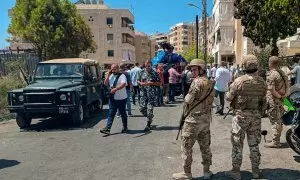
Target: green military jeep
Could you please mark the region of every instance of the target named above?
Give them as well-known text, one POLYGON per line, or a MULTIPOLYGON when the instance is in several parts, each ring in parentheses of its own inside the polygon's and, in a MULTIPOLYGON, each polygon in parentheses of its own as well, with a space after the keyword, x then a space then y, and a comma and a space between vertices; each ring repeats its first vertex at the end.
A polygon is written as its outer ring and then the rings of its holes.
POLYGON ((76 125, 81 125, 88 116, 90 111, 96 110, 101 111, 103 107, 103 102, 107 102, 107 99, 105 89, 101 75, 98 62, 94 60, 76 58, 72 59, 58 59, 41 62, 37 65, 35 74, 28 86, 22 89, 18 89, 8 92, 9 109, 11 113, 17 113, 16 119, 17 123, 20 128, 26 128, 30 126, 32 118, 57 117, 66 117, 76 125))

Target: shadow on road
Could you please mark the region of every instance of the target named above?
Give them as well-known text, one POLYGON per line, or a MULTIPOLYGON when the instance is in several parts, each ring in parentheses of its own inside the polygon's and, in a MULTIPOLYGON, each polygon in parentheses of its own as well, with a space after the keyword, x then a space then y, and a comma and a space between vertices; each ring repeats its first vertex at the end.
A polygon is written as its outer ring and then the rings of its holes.
POLYGON ((156 107, 159 108, 172 107, 177 107, 177 105, 173 104, 165 104, 164 106, 156 107))
POLYGON ((300 156, 294 156, 294 160, 299 163, 300 163, 300 156))
POLYGON ((263 177, 269 180, 279 180, 277 179, 284 180, 288 180, 295 179, 295 180, 300 178, 300 171, 287 169, 277 168, 275 169, 262 169, 263 177))
POLYGON ((7 168, 18 165, 19 163, 20 165, 20 162, 15 160, 0 159, 0 170, 6 168, 7 168))
MULTIPOLYGON (((294 170, 285 169, 279 168, 275 168, 277 169, 262 169, 261 177, 260 177, 261 179, 276 180, 286 180, 299 179, 300 175, 300 171, 294 170)), ((232 178, 225 172, 219 172, 215 174, 214 174, 212 178, 210 179, 217 180, 231 180, 232 178)), ((241 171, 241 175, 243 180, 251 180, 252 178, 252 172, 250 171, 241 171)), ((202 177, 199 177, 195 178, 192 179, 196 180, 201 180, 204 178, 202 177)))
POLYGON ((35 124, 32 124, 29 128, 21 130, 21 131, 25 132, 30 131, 38 131, 36 132, 45 131, 67 131, 72 130, 87 129, 92 128, 96 125, 102 120, 106 118, 108 113, 108 109, 102 109, 104 110, 100 113, 92 113, 89 118, 85 120, 84 124, 78 127, 72 125, 71 120, 66 118, 60 118, 52 117, 54 118, 43 119, 39 120, 39 122, 35 124))
MULTIPOLYGON (((231 176, 227 175, 226 172, 220 172, 213 174, 213 175, 211 179, 214 180, 232 180, 231 176)), ((252 174, 250 172, 246 171, 241 171, 241 175, 243 180, 248 180, 248 179, 250 180, 252 178, 252 174)), ((201 177, 196 177, 198 178, 193 178, 193 180, 202 180, 205 178, 201 177)))
MULTIPOLYGON (((151 131, 146 132, 142 131, 142 132, 143 134, 138 135, 131 138, 137 138, 145 136, 153 132, 151 131)), ((142 130, 130 130, 133 131, 140 131, 142 130)), ((131 133, 129 132, 129 134, 133 134, 131 133)), ((135 134, 137 134, 136 132, 135 134)))
POLYGON ((153 125, 153 130, 156 131, 161 131, 174 130, 178 130, 178 126, 161 126, 153 125))

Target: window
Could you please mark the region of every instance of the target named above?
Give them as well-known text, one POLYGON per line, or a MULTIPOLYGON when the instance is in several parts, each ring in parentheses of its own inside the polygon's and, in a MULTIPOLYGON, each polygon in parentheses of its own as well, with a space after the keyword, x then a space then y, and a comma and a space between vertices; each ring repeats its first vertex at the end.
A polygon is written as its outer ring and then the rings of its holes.
POLYGON ((108 53, 108 57, 114 57, 114 50, 108 50, 107 53, 108 53))
POLYGON ((87 66, 86 68, 85 75, 87 80, 90 81, 94 81, 98 79, 97 69, 96 66, 87 66))
POLYGON ((112 41, 113 39, 113 34, 107 34, 107 41, 112 41))
POLYGON ((113 25, 113 18, 109 18, 111 17, 107 18, 106 21, 107 25, 113 25))

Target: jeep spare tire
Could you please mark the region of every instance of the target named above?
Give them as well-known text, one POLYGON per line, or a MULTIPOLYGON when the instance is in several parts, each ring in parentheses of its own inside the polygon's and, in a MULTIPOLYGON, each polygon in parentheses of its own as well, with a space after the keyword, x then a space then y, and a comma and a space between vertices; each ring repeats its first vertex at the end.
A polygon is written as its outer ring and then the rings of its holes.
POLYGON ((32 119, 33 118, 29 118, 22 114, 17 114, 16 119, 17 124, 20 128, 21 129, 28 128, 30 126, 32 119))
POLYGON ((95 103, 94 105, 96 113, 97 112, 102 112, 103 108, 103 99, 101 98, 99 98, 95 103))
POLYGON ((84 110, 82 101, 80 101, 78 106, 75 110, 75 112, 71 115, 73 124, 77 126, 82 125, 84 121, 84 110))

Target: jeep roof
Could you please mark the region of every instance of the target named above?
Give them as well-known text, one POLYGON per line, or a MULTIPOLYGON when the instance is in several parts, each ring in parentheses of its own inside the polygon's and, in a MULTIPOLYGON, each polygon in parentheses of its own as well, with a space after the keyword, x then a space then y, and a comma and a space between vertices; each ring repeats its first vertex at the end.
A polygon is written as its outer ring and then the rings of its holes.
POLYGON ((62 59, 56 59, 40 62, 40 64, 71 64, 75 63, 79 64, 92 65, 98 64, 98 61, 89 59, 79 58, 66 58, 62 59))

